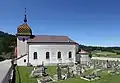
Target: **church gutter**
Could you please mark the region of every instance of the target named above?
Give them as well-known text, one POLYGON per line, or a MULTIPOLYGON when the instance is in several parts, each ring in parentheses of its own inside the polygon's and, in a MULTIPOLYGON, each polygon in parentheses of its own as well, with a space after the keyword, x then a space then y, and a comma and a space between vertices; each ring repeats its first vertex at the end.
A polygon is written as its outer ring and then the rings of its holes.
POLYGON ((39 44, 37 43, 44 44, 54 44, 61 45, 62 44, 69 45, 73 44, 74 45, 80 45, 78 43, 74 42, 26 42, 29 44, 39 44))

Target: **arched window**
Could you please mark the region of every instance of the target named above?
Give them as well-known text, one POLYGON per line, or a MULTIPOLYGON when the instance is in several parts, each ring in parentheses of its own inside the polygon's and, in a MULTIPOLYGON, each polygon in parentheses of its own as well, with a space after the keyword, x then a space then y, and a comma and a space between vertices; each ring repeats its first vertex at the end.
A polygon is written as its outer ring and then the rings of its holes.
POLYGON ((61 57, 61 52, 58 52, 58 59, 62 58, 61 57))
POLYGON ((46 59, 47 59, 51 58, 49 56, 49 52, 46 52, 46 59))
POLYGON ((72 52, 69 52, 68 55, 69 58, 72 58, 72 52))
POLYGON ((25 38, 23 38, 22 40, 24 43, 25 39, 25 38))
POLYGON ((26 62, 26 59, 24 59, 24 62, 26 62))
POLYGON ((34 52, 34 56, 33 54, 35 60, 36 58, 37 60, 37 52, 34 52))

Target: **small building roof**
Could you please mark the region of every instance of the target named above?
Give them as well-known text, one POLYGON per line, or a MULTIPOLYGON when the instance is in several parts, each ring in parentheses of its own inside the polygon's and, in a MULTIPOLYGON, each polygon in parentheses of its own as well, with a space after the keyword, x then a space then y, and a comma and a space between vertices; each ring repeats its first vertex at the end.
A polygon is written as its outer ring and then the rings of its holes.
POLYGON ((82 49, 77 53, 82 54, 87 54, 89 53, 82 49))
POLYGON ((28 43, 48 43, 48 42, 52 43, 56 42, 54 43, 63 43, 61 42, 66 43, 74 43, 78 44, 72 40, 67 36, 58 36, 54 35, 56 36, 52 35, 36 35, 36 36, 29 40, 28 39, 28 43))

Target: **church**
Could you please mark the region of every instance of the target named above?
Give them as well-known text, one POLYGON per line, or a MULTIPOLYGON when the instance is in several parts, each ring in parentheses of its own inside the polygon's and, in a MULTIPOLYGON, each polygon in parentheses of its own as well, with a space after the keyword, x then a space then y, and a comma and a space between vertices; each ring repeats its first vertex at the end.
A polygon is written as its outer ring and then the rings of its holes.
POLYGON ((29 26, 27 22, 27 18, 25 13, 24 23, 18 26, 17 31, 17 35, 16 33, 17 39, 17 43, 16 50, 17 48, 16 54, 16 58, 17 58, 16 62, 18 66, 26 66, 30 65, 35 66, 43 64, 46 65, 56 65, 58 63, 75 63, 76 61, 76 53, 78 52, 79 44, 74 41, 67 36, 63 36, 49 35, 34 35, 32 34, 32 30, 29 26))

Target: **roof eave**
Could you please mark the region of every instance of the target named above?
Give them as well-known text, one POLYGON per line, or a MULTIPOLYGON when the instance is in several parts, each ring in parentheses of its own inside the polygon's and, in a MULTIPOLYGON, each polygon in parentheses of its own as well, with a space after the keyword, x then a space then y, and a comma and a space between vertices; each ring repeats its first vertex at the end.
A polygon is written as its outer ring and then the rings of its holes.
POLYGON ((74 42, 33 42, 29 41, 26 43, 57 43, 66 44, 64 43, 69 44, 77 44, 78 46, 78 43, 74 42))

